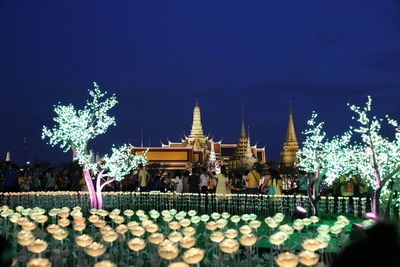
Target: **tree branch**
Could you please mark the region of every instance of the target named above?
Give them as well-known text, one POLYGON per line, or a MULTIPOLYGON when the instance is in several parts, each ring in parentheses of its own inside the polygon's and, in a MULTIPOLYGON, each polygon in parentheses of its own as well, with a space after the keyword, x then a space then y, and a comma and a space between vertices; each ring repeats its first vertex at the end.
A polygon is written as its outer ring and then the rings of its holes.
POLYGON ((103 183, 100 187, 100 193, 102 190, 106 185, 111 183, 115 181, 117 179, 113 178, 103 183))
POLYGON ((388 175, 383 179, 382 180, 381 184, 382 186, 383 187, 396 173, 400 171, 400 166, 399 166, 388 175))

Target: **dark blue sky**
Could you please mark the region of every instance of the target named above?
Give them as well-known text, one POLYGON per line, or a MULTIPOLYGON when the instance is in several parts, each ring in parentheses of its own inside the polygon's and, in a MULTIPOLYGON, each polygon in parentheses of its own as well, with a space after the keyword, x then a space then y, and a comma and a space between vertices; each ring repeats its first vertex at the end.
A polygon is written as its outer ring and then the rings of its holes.
POLYGON ((236 142, 240 129, 241 98, 244 100, 246 118, 251 127, 251 140, 267 147, 267 159, 278 159, 286 131, 289 99, 293 102, 295 125, 299 139, 312 110, 316 110, 327 125, 327 133, 334 134, 346 129, 351 121, 352 114, 346 106, 347 102, 362 104, 368 94, 373 95, 375 112, 379 115, 386 114, 399 118, 400 70, 400 1, 392 0, 277 1, 132 1, 33 1, 1 0, 0 5, 0 107, 1 124, 0 157, 5 157, 6 151, 11 150, 13 160, 21 162, 23 158, 23 137, 28 138, 29 160, 37 158, 57 162, 71 158, 69 153, 64 155, 60 149, 48 147, 40 138, 42 125, 52 125, 52 105, 58 102, 83 105, 93 81, 98 82, 102 89, 116 93, 120 103, 112 111, 117 120, 117 126, 110 128, 109 132, 95 140, 94 147, 102 153, 108 152, 111 143, 121 144, 129 141, 140 144, 140 132, 143 127, 146 144, 151 137, 151 144, 158 146, 161 139, 179 140, 181 134, 190 130, 193 106, 197 97, 201 108, 204 130, 229 143, 236 142))

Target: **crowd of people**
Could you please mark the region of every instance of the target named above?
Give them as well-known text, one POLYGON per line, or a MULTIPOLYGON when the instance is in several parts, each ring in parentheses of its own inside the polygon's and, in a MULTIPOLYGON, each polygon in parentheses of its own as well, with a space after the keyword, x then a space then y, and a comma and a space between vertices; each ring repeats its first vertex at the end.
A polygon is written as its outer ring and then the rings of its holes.
POLYGON ((43 168, 39 166, 32 168, 27 167, 23 168, 19 168, 10 162, 7 162, 0 173, 0 191, 5 192, 17 192, 40 191, 78 191, 85 190, 86 184, 80 169, 71 170, 66 168, 61 170, 56 170, 56 168, 43 168))
POLYGON ((240 194, 247 193, 254 194, 259 193, 261 174, 254 168, 243 173, 236 171, 232 171, 228 173, 227 169, 223 165, 219 174, 214 171, 208 171, 205 167, 194 168, 190 171, 186 170, 182 172, 178 171, 171 173, 166 172, 157 174, 154 178, 144 167, 140 166, 136 174, 123 180, 126 183, 131 183, 133 186, 138 183, 138 191, 147 192, 157 190, 164 192, 173 191, 180 193, 206 193, 229 194, 240 194))
MULTIPOLYGON (((275 169, 260 168, 256 165, 248 170, 241 169, 229 170, 223 165, 219 174, 214 171, 210 171, 204 167, 199 167, 188 170, 168 171, 154 168, 150 170, 149 166, 140 166, 121 181, 116 181, 107 185, 104 191, 135 191, 146 192, 153 191, 187 193, 247 194, 265 194, 269 195, 296 194, 306 195, 310 182, 313 178, 312 174, 299 171, 296 175, 282 175, 275 169)), ((19 168, 8 162, 0 173, 0 191, 7 192, 50 191, 87 191, 86 184, 80 168, 43 168, 39 166, 32 168, 19 168)), ((372 193, 371 188, 367 183, 358 177, 343 177, 338 178, 336 182, 329 186, 322 182, 323 195, 337 196, 360 197, 369 197, 372 193)))
MULTIPOLYGON (((359 176, 344 175, 336 179, 332 184, 328 185, 323 178, 321 184, 322 190, 321 195, 330 196, 356 197, 371 197, 373 193, 372 187, 364 180, 359 176)), ((308 187, 311 180, 314 179, 313 174, 300 171, 297 177, 293 179, 288 179, 289 184, 291 180, 294 184, 294 186, 290 186, 291 190, 299 193, 305 195, 307 194, 308 187)))
MULTIPOLYGON (((301 171, 294 175, 282 175, 276 170, 271 168, 264 170, 254 167, 248 170, 228 170, 223 166, 220 173, 211 172, 204 168, 195 168, 190 171, 176 171, 171 173, 165 172, 152 176, 145 168, 140 167, 136 174, 123 180, 127 183, 131 183, 134 189, 136 184, 139 191, 175 191, 181 193, 206 193, 231 194, 265 194, 269 195, 298 194, 307 195, 308 188, 310 183, 313 179, 313 174, 302 172, 301 171)), ((323 195, 331 196, 364 197, 370 197, 372 193, 372 189, 367 183, 358 177, 348 176, 350 177, 342 176, 329 187, 322 178, 321 186, 323 187, 323 195)))

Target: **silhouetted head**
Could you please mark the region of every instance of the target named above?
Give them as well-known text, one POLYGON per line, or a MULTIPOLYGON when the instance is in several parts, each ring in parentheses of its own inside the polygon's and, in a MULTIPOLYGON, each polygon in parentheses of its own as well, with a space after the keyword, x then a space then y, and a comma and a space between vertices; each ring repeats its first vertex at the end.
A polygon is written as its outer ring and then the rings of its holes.
POLYGON ((388 222, 380 222, 366 231, 363 235, 359 235, 359 239, 341 251, 331 265, 332 267, 363 266, 371 267, 374 266, 396 266, 392 264, 398 261, 398 257, 400 250, 399 237, 399 233, 396 225, 388 222))

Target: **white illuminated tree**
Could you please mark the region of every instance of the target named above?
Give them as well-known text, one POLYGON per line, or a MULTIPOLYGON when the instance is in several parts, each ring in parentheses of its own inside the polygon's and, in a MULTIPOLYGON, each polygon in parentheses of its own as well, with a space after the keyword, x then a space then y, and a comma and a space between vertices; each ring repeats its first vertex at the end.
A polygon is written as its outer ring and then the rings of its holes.
POLYGON ((297 156, 298 160, 297 167, 301 170, 314 175, 310 181, 308 181, 308 196, 314 212, 314 215, 318 215, 317 204, 321 196, 322 188, 322 182, 330 185, 337 179, 343 175, 351 173, 353 169, 350 166, 354 164, 353 152, 349 144, 352 135, 350 131, 345 132, 343 135, 334 137, 330 140, 326 139, 326 134, 323 130, 324 122, 316 123, 317 113, 313 112, 311 118, 307 123, 310 127, 304 131, 305 139, 300 150, 298 151, 297 156))
MULTIPOLYGON (((393 193, 392 186, 396 179, 400 179, 400 126, 398 122, 390 117, 386 116, 387 123, 394 128, 394 138, 391 139, 381 134, 381 125, 384 120, 370 115, 372 100, 369 95, 365 107, 360 107, 348 104, 349 108, 357 114, 352 118, 358 122, 357 127, 350 127, 350 131, 345 132, 342 136, 337 136, 330 140, 324 140, 326 134, 322 130, 324 122, 316 123, 317 114, 313 113, 311 118, 308 122, 310 128, 305 131, 306 138, 301 149, 298 153, 298 168, 310 173, 315 173, 315 177, 311 183, 311 189, 309 195, 310 200, 315 210, 315 203, 318 199, 319 187, 322 178, 325 174, 325 182, 329 185, 342 176, 358 175, 372 187, 374 192, 372 207, 374 214, 378 215, 380 211, 380 204, 384 203, 388 207, 390 207, 393 193), (358 133, 361 138, 361 142, 357 142, 350 143, 353 133, 358 133)), ((397 204, 400 204, 400 200, 398 197, 397 204)))
POLYGON ((108 115, 108 111, 117 104, 116 96, 106 97, 107 92, 102 92, 97 84, 94 82, 94 89, 89 91, 91 99, 87 101, 83 109, 76 109, 72 104, 66 105, 58 104, 54 106, 54 110, 57 115, 53 120, 57 123, 54 127, 50 129, 44 126, 42 130, 42 139, 49 138, 48 144, 55 146, 57 145, 66 152, 71 149, 73 152, 74 158, 83 168, 83 172, 90 196, 92 208, 102 208, 102 199, 101 190, 108 184, 116 180, 119 181, 132 170, 136 169, 140 164, 145 165, 147 161, 145 155, 140 155, 132 154, 129 145, 124 145, 118 148, 112 146, 112 152, 111 156, 105 155, 100 162, 92 162, 92 156, 88 147, 89 141, 93 139, 97 136, 106 132, 109 126, 116 125, 115 118, 108 115))
MULTIPOLYGON (((353 127, 352 130, 361 135, 361 143, 354 147, 356 154, 358 163, 356 167, 360 176, 370 184, 374 190, 373 203, 373 211, 377 216, 380 211, 380 203, 385 201, 387 198, 391 200, 392 189, 388 182, 393 179, 400 179, 400 127, 397 121, 386 116, 388 124, 395 128, 395 137, 391 140, 381 134, 381 125, 384 119, 379 119, 375 116, 370 116, 372 100, 369 95, 366 104, 363 108, 353 105, 348 104, 351 110, 357 114, 354 118, 360 124, 356 127, 353 127)), ((386 204, 390 206, 390 202, 386 204)))

